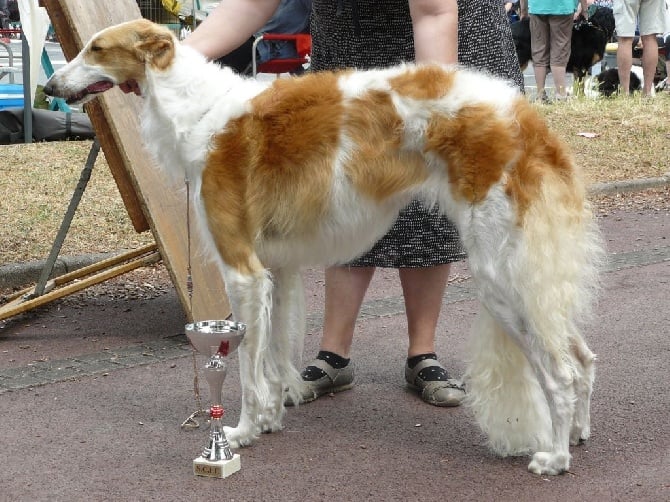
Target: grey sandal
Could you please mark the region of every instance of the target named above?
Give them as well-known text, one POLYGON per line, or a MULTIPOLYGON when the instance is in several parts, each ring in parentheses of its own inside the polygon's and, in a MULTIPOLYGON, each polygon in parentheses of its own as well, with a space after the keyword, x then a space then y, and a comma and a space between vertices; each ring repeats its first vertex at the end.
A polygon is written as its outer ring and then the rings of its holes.
POLYGON ((405 366, 405 378, 409 387, 419 392, 422 400, 434 406, 447 407, 454 407, 460 405, 465 396, 464 384, 456 379, 450 379, 446 381, 427 381, 422 379, 418 374, 424 369, 430 367, 438 367, 446 370, 440 362, 434 359, 424 359, 412 368, 405 366))
MULTIPOLYGON (((303 380, 300 390, 300 399, 299 404, 307 403, 315 400, 325 394, 335 393, 351 389, 353 387, 354 373, 353 363, 349 363, 346 367, 340 369, 334 368, 324 360, 316 359, 306 365, 316 367, 322 370, 326 374, 322 377, 314 381, 303 380)), ((285 405, 290 406, 295 405, 289 395, 285 400, 285 405)))

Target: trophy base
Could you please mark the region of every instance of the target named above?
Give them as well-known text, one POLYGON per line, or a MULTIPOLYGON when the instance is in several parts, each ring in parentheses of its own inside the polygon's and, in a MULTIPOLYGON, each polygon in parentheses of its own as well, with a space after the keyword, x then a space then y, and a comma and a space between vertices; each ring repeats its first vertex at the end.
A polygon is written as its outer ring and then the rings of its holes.
POLYGON ((225 478, 240 470, 241 466, 239 454, 234 454, 232 459, 228 460, 226 459, 215 461, 208 460, 202 457, 196 458, 193 462, 194 475, 201 476, 219 478, 225 478))

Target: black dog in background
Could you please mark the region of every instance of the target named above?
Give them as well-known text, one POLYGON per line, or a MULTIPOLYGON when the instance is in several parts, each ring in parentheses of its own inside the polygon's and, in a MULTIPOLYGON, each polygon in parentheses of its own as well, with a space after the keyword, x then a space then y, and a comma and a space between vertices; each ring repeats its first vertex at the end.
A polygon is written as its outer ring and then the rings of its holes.
MULTIPOLYGON (((572 73, 577 80, 582 80, 593 65, 603 59, 606 45, 612 38, 615 27, 613 14, 611 9, 604 7, 598 7, 588 21, 581 19, 574 23, 571 44, 571 54, 565 71, 572 73)), ((512 24, 511 29, 520 65, 522 69, 526 68, 531 59, 531 51, 529 17, 525 18, 512 24)))
MULTIPOLYGON (((595 77, 598 83, 598 90, 603 97, 610 97, 618 92, 620 81, 617 68, 612 68, 600 73, 595 77)), ((638 91, 642 89, 642 82, 638 75, 633 71, 631 71, 629 86, 629 92, 638 91)))

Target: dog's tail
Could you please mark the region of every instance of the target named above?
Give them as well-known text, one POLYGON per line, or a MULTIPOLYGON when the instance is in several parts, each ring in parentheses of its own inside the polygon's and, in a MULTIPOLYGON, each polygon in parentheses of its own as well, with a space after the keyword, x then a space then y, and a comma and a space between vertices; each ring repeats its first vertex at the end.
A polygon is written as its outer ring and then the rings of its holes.
POLYGON ((552 442, 550 414, 543 392, 526 358, 517 345, 496 322, 486 309, 482 309, 473 327, 473 332, 471 337, 470 356, 467 373, 464 378, 466 382, 466 398, 465 403, 473 413, 480 427, 487 438, 487 443, 493 452, 501 456, 525 455, 538 451, 544 451, 552 442))
MULTIPOLYGON (((530 343, 539 345, 544 353, 555 361, 564 377, 579 386, 585 375, 592 380, 592 355, 587 349, 583 350, 589 360, 583 369, 573 353, 585 346, 578 326, 588 317, 598 286, 598 276, 604 255, 599 232, 577 173, 551 173, 546 173, 537 198, 529 207, 522 224, 521 242, 508 261, 508 271, 511 275, 510 293, 518 299, 520 312, 533 338, 530 343)), ((472 354, 466 378, 467 400, 493 451, 502 456, 542 451, 552 444, 551 419, 545 396, 529 363, 519 347, 488 312, 481 313, 472 336, 472 354)), ((576 399, 577 395, 568 395, 567 400, 576 399)))

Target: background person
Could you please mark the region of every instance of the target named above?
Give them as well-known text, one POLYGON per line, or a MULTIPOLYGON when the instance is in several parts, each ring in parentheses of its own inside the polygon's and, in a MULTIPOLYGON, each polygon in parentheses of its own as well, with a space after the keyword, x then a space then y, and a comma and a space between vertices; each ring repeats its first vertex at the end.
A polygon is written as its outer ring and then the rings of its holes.
MULTIPOLYGON (((544 102, 550 101, 545 89, 547 73, 551 71, 554 82, 556 99, 563 100, 567 98, 566 69, 570 57, 573 22, 578 0, 520 0, 521 17, 530 16, 531 45, 532 60, 538 99, 544 102)), ((579 0, 584 18, 588 20, 588 9, 587 0, 579 0)))
POLYGON ((619 78, 619 89, 622 94, 629 95, 632 58, 633 40, 636 34, 636 27, 639 16, 639 31, 643 48, 641 58, 644 82, 642 92, 644 96, 651 96, 654 83, 654 78, 658 61, 658 49, 657 36, 665 31, 664 27, 666 0, 614 0, 613 7, 618 44, 617 53, 617 63, 619 78))

